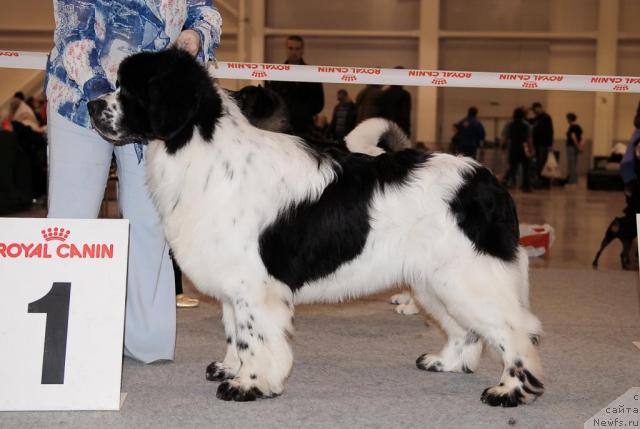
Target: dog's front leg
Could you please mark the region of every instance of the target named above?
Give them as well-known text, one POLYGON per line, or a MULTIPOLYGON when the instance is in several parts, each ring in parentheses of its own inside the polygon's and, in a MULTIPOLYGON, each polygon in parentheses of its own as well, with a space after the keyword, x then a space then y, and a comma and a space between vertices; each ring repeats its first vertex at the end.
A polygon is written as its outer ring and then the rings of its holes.
POLYGON ((233 305, 229 302, 223 302, 222 307, 222 319, 225 331, 227 347, 226 355, 222 362, 215 361, 208 365, 206 369, 206 379, 212 381, 221 381, 235 377, 239 370, 240 364, 236 345, 237 341, 236 334, 236 325, 233 305))
POLYGON ((291 370, 293 362, 293 356, 288 340, 293 331, 292 321, 293 317, 292 293, 286 285, 271 278, 260 282, 259 287, 239 287, 236 295, 231 297, 235 318, 236 338, 235 345, 240 363, 239 371, 234 378, 222 382, 217 391, 217 397, 224 400, 251 401, 261 397, 271 397, 282 393, 285 381, 291 370))

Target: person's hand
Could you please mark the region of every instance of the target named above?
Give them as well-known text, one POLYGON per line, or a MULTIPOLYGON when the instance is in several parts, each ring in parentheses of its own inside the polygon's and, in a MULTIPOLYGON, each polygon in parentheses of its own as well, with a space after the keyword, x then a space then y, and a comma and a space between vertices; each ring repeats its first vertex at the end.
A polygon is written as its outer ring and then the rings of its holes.
POLYGON ((200 35, 194 30, 188 29, 182 31, 179 35, 175 43, 178 48, 185 50, 195 57, 198 53, 200 48, 200 35))

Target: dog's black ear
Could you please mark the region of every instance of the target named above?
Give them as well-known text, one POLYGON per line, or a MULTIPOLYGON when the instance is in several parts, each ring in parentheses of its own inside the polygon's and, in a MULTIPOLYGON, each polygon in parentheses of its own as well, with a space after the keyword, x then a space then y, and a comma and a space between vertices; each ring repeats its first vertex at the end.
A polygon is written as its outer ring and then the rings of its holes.
POLYGON ((176 72, 166 71, 151 78, 148 85, 149 107, 149 119, 151 130, 155 137, 165 141, 172 139, 182 131, 194 117, 198 111, 200 100, 194 82, 176 72))

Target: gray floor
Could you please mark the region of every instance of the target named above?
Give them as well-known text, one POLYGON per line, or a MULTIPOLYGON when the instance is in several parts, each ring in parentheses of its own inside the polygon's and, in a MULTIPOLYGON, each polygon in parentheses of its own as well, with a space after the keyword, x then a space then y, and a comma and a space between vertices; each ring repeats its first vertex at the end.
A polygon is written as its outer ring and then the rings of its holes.
POLYGON ((541 345, 541 354, 547 374, 545 394, 534 404, 513 409, 490 408, 480 402, 479 397, 484 388, 497 382, 500 370, 496 356, 486 351, 479 370, 476 374, 441 374, 419 371, 413 363, 420 353, 439 350, 445 338, 435 326, 426 327, 422 316, 401 316, 392 311, 392 306, 385 302, 386 294, 344 305, 300 306, 296 312, 295 365, 284 394, 278 398, 250 403, 226 403, 214 398, 217 384, 205 381, 204 370, 208 363, 224 355, 224 338, 218 306, 207 303, 196 309, 179 310, 177 357, 175 362, 145 366, 127 359, 124 364, 123 391, 129 394, 120 412, 40 412, 0 413, 0 428, 54 428, 180 428, 203 427, 248 428, 340 428, 505 427, 558 428, 581 427, 585 421, 631 387, 640 386, 640 351, 631 342, 640 339, 638 274, 627 272, 547 269, 532 271, 532 306, 543 322, 546 334, 541 345))

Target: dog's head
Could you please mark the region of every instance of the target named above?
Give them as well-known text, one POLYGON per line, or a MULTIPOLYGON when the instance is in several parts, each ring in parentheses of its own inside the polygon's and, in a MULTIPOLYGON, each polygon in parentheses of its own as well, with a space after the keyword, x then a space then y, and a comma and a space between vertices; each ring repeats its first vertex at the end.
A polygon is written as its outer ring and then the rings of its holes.
POLYGON ((123 143, 134 138, 140 138, 144 140, 160 140, 164 142, 169 153, 174 153, 191 139, 196 127, 204 139, 211 139, 215 125, 222 112, 222 102, 206 69, 184 50, 170 49, 156 53, 148 52, 133 55, 125 59, 121 64, 118 71, 118 87, 115 91, 96 98, 87 104, 92 124, 98 133, 106 139, 116 143, 123 143))
POLYGON ((243 114, 249 121, 255 127, 269 131, 288 133, 292 131, 287 110, 284 101, 280 95, 274 91, 261 86, 247 86, 237 91, 229 93, 236 101, 243 114))

